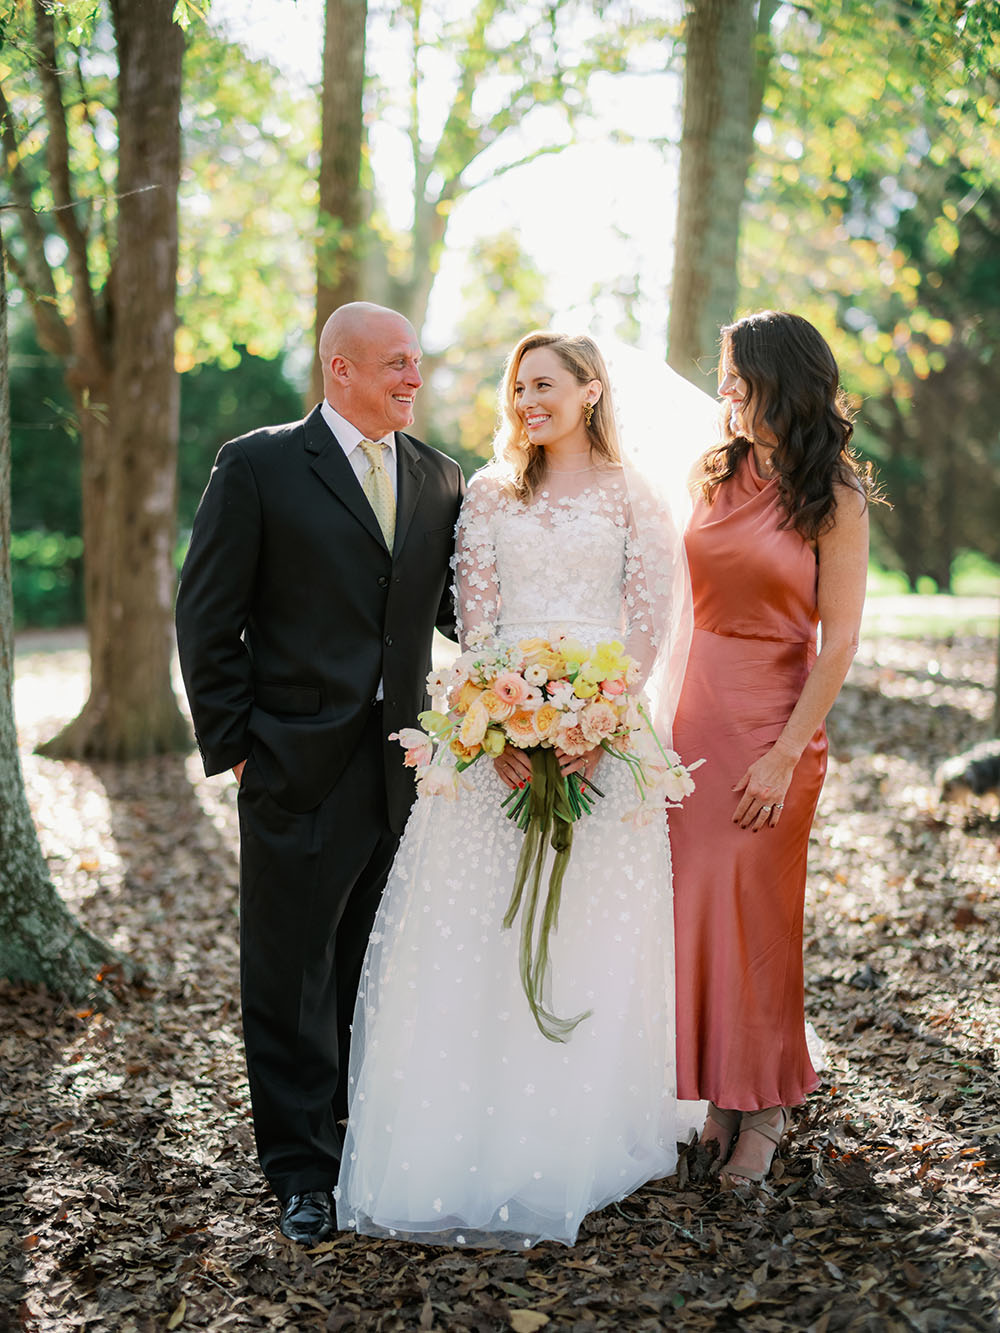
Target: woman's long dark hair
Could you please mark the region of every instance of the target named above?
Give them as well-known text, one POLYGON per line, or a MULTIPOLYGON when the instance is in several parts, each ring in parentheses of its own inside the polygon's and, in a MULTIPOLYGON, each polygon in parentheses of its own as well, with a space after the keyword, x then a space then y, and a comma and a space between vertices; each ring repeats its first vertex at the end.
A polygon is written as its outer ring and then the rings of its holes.
MULTIPOLYGON (((879 500, 870 464, 863 464, 850 449, 853 426, 834 355, 822 335, 805 318, 786 312, 764 311, 747 316, 721 329, 721 358, 749 387, 742 415, 745 422, 761 419, 779 441, 772 454, 780 501, 786 516, 781 526, 793 526, 805 540, 812 541, 831 526, 836 505, 835 482, 850 486, 870 500, 879 500)), ((733 435, 727 412, 723 443, 704 456, 699 481, 705 499, 710 505, 720 484, 734 475, 753 444, 745 435, 733 435)))

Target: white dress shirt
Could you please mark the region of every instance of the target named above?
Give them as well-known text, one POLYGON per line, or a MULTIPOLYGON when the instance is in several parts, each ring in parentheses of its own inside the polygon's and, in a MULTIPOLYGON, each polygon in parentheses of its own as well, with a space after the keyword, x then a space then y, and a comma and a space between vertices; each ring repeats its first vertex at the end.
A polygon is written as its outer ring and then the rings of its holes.
MULTIPOLYGON (((369 439, 360 430, 340 414, 324 399, 321 404, 321 413, 324 420, 336 437, 358 479, 362 481, 369 467, 369 461, 365 454, 358 446, 362 440, 369 439)), ((379 440, 372 442, 382 444, 382 460, 391 482, 394 492, 398 497, 395 433, 391 431, 379 440)))
MULTIPOLYGON (((369 461, 363 450, 357 447, 361 441, 369 438, 340 414, 324 399, 321 404, 321 414, 338 441, 358 479, 362 481, 369 467, 369 461)), ((382 444, 382 460, 390 479, 394 492, 398 497, 395 433, 390 433, 374 443, 382 444)), ((384 686, 380 677, 376 692, 376 699, 382 701, 384 686)))

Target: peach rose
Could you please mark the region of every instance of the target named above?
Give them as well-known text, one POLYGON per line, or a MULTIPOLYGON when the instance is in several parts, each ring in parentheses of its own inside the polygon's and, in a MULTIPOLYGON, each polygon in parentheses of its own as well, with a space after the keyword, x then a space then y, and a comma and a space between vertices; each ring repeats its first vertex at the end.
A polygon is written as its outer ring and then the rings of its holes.
POLYGON ((526 681, 515 671, 506 671, 498 674, 492 685, 493 692, 502 700, 519 708, 525 703, 530 693, 530 688, 526 681))
POLYGON ((503 721, 510 717, 515 710, 515 705, 500 698, 492 688, 487 688, 480 697, 480 701, 486 708, 490 721, 503 721))

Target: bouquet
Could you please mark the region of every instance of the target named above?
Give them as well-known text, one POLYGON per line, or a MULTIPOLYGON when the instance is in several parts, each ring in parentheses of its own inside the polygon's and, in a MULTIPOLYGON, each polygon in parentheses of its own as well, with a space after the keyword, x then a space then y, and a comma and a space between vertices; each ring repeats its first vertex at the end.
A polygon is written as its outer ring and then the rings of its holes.
POLYGON ((589 1012, 564 1020, 547 1011, 542 1000, 549 968, 549 936, 555 928, 575 822, 590 812, 604 793, 581 773, 561 774, 558 753, 583 756, 597 746, 629 766, 637 790, 638 806, 623 817, 641 823, 663 816, 664 805, 676 805, 695 788, 690 773, 701 761, 687 766, 658 740, 636 689, 640 668, 617 640, 588 647, 568 635, 520 640, 516 645, 503 645, 481 631, 447 671, 430 673, 427 684, 433 698, 446 697, 445 711, 434 709, 419 714, 421 729, 407 728, 391 735, 405 748, 404 764, 416 770, 418 794, 457 797, 463 772, 484 755, 495 759, 511 745, 530 754, 533 775, 501 801, 502 808, 525 834, 504 926, 510 929, 522 905, 520 963, 522 985, 539 1029, 551 1040, 564 1041, 589 1012), (536 927, 546 849, 550 845, 555 853, 536 939, 536 927))

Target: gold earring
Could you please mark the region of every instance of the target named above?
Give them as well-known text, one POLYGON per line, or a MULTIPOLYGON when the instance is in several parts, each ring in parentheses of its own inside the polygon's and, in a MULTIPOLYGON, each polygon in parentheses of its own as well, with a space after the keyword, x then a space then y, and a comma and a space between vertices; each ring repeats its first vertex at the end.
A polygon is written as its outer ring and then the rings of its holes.
POLYGON ((586 428, 591 428, 594 412, 594 404, 590 402, 586 402, 583 409, 586 428))

